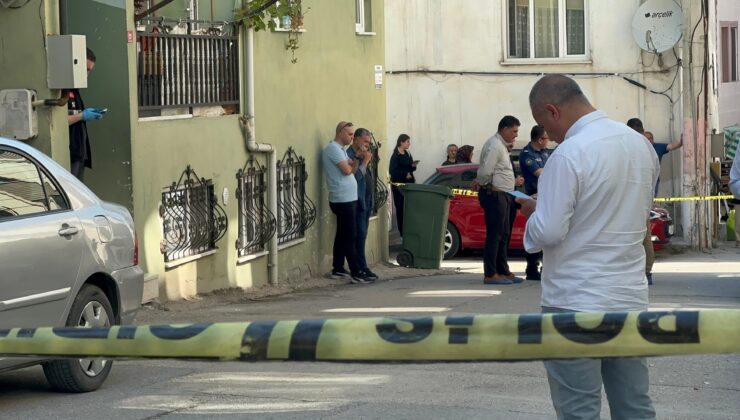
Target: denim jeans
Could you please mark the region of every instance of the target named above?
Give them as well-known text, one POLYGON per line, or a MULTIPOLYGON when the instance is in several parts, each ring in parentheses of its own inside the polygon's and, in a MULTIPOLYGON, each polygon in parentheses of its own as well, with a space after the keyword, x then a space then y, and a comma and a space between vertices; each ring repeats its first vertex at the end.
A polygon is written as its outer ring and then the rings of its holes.
MULTIPOLYGON (((603 383, 609 405, 612 420, 656 419, 656 415, 652 402, 648 394, 649 384, 649 376, 646 357, 622 357, 620 358, 592 359, 565 359, 544 361, 554 408, 558 419, 573 419, 586 420, 599 419, 601 410, 601 388, 603 383)), ((548 307, 542 307, 542 313, 573 312, 565 309, 548 307)))
POLYGON ((357 209, 356 225, 355 252, 358 268, 364 271, 368 269, 365 253, 365 246, 368 233, 369 220, 372 209, 362 210, 359 205, 357 209))

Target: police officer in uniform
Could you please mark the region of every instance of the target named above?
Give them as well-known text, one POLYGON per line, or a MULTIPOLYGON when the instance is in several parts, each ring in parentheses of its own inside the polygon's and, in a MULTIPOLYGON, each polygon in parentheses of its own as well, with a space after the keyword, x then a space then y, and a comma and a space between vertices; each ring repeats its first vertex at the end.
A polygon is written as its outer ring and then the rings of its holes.
MULTIPOLYGON (((543 171, 546 162, 552 151, 546 148, 549 141, 549 137, 542 126, 537 125, 532 128, 530 135, 530 143, 521 150, 519 157, 519 161, 522 174, 524 178, 524 187, 525 193, 531 196, 537 193, 538 178, 543 171)), ((541 280, 541 273, 539 269, 539 264, 542 258, 542 251, 532 254, 526 253, 527 266, 526 269, 526 280, 541 280)))

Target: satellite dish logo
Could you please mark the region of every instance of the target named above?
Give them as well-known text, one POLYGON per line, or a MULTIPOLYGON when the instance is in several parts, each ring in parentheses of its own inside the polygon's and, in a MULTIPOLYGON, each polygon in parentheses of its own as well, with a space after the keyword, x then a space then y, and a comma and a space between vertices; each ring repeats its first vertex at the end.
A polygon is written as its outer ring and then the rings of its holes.
POLYGON ((662 18, 668 18, 672 16, 673 15, 673 11, 668 10, 670 11, 660 12, 649 12, 645 13, 644 17, 647 18, 659 19, 662 18))

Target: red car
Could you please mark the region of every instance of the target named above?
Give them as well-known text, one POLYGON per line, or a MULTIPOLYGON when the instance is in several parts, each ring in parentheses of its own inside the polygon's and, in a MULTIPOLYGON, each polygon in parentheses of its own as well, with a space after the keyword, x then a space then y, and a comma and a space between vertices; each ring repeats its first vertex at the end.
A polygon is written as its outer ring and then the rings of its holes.
MULTIPOLYGON (((478 164, 459 164, 454 165, 438 167, 435 173, 426 180, 424 184, 443 185, 454 189, 456 193, 450 203, 447 227, 444 246, 444 259, 453 258, 462 248, 475 249, 484 249, 486 231, 483 211, 479 204, 477 195, 470 190, 471 184, 477 175, 478 164)), ((666 209, 654 207, 651 212, 651 229, 654 249, 661 249, 669 240, 674 233, 673 223, 666 209)), ((523 250, 523 236, 526 223, 526 218, 518 211, 513 227, 509 245, 509 250, 523 250)), ((515 173, 519 174, 519 167, 518 162, 514 162, 515 173)))

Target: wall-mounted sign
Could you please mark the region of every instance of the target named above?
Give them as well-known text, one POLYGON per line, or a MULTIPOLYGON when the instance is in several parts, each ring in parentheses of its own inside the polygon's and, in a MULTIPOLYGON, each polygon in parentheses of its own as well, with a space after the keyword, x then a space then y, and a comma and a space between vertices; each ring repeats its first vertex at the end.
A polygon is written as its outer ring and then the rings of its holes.
POLYGON ((375 88, 378 89, 382 89, 383 81, 383 74, 382 65, 375 65, 374 68, 374 76, 375 88))

